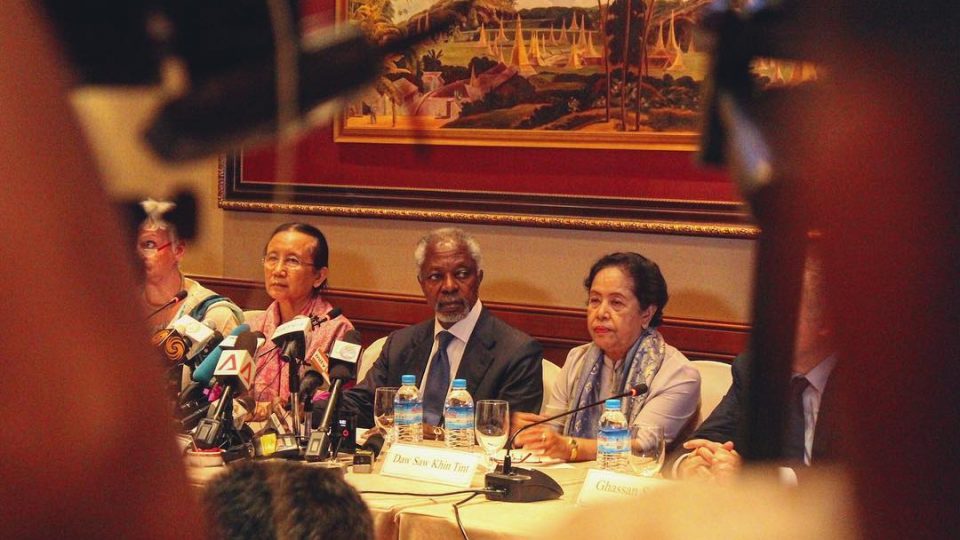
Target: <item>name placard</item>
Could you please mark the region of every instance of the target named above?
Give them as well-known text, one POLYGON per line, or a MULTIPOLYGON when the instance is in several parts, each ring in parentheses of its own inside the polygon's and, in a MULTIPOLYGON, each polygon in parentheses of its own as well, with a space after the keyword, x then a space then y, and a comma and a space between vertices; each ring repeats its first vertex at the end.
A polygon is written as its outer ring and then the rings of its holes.
POLYGON ((394 444, 387 455, 381 470, 382 475, 436 483, 460 487, 469 487, 482 456, 480 454, 405 444, 394 444))
POLYGON ((658 488, 670 484, 667 480, 630 475, 601 469, 590 469, 588 473, 577 500, 577 505, 607 501, 614 499, 636 497, 658 488))

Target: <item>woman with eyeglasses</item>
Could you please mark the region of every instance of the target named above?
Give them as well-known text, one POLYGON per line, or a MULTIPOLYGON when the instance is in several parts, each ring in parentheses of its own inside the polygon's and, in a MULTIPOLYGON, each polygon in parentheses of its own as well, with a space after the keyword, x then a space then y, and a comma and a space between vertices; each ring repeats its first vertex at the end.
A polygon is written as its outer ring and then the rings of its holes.
MULTIPOLYGON (((696 413, 700 397, 700 374, 681 352, 666 342, 658 330, 668 298, 667 285, 658 265, 637 252, 607 254, 594 263, 584 283, 587 293, 587 325, 592 342, 571 349, 552 389, 544 388, 545 414, 550 416, 620 394, 642 383, 648 387, 648 391, 623 401, 624 412, 630 424, 650 424, 662 427, 667 447, 677 439, 696 413)), ((603 407, 591 407, 552 423, 534 427, 517 436, 516 446, 562 460, 573 461, 594 460, 597 454, 598 421, 603 407)), ((544 419, 541 415, 518 413, 521 426, 544 419)))
POLYGON ((175 207, 174 203, 149 199, 140 203, 147 216, 138 229, 136 249, 144 269, 143 308, 145 313, 151 313, 170 301, 181 291, 186 291, 187 295, 184 299, 161 310, 149 318, 148 323, 154 331, 165 328, 184 315, 188 315, 199 321, 212 321, 217 331, 225 336, 243 320, 243 312, 230 300, 184 276, 179 267, 180 262, 185 252, 185 243, 178 236, 175 226, 164 219, 164 215, 175 207))
MULTIPOLYGON (((334 307, 322 297, 321 292, 327 285, 329 251, 327 241, 320 230, 308 224, 292 222, 281 225, 274 230, 265 248, 263 258, 264 281, 266 290, 273 301, 263 313, 251 316, 247 322, 253 331, 262 331, 268 341, 257 351, 255 380, 251 395, 257 403, 256 419, 268 415, 272 404, 285 404, 289 399, 289 369, 280 357, 280 351, 269 340, 278 326, 298 316, 324 318, 334 307)), ((327 353, 335 340, 343 337, 354 326, 347 318, 341 315, 312 328, 307 337, 304 359, 309 359, 319 352, 327 353)))

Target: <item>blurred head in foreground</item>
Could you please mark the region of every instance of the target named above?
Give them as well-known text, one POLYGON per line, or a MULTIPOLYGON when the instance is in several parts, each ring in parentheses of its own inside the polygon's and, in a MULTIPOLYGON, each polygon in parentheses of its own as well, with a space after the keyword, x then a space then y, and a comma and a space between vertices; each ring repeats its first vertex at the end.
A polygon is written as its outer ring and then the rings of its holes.
POLYGON ((203 495, 203 503, 208 529, 212 537, 228 539, 290 539, 365 540, 374 538, 371 514, 357 492, 335 471, 287 462, 248 462, 229 467, 229 471, 209 484, 203 495))

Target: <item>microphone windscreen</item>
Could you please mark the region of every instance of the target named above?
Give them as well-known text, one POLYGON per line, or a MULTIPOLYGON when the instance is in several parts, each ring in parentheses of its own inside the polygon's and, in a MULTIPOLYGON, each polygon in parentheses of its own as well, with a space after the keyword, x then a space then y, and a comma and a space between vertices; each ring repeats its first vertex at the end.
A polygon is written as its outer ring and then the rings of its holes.
MULTIPOLYGON (((224 349, 220 346, 216 346, 211 352, 197 367, 194 371, 192 377, 193 380, 207 386, 210 384, 216 367, 224 349)), ((248 324, 244 323, 239 325, 233 329, 230 336, 238 336, 244 333, 249 332, 250 328, 248 324)))
POLYGON ((631 396, 635 396, 640 395, 648 391, 648 387, 645 383, 641 383, 631 388, 631 396))
POLYGON ((358 344, 362 344, 362 338, 361 333, 357 330, 353 329, 346 332, 342 340, 349 343, 358 344))
POLYGON ((372 451, 375 460, 379 455, 385 442, 384 436, 378 433, 374 433, 373 435, 369 436, 361 447, 362 450, 372 451))
POLYGON ((188 296, 188 292, 185 290, 181 290, 175 294, 174 298, 176 302, 179 302, 183 300, 188 296))
POLYGON ((235 349, 247 351, 251 356, 254 355, 258 347, 258 340, 256 334, 248 331, 238 335, 234 347, 235 349))
POLYGON ((337 362, 332 365, 330 369, 329 376, 331 380, 338 379, 351 379, 353 376, 351 366, 341 362, 337 362))
POLYGON ((326 318, 330 320, 340 316, 342 313, 342 309, 338 307, 334 307, 326 314, 326 318))

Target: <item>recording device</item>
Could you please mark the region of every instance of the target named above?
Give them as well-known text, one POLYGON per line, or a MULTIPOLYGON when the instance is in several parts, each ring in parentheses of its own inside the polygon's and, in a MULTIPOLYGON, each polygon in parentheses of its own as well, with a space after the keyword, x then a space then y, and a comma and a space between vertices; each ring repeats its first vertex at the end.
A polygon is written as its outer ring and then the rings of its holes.
POLYGON ((174 410, 174 418, 177 424, 178 429, 185 433, 195 428, 202 418, 206 416, 210 408, 211 404, 204 392, 204 386, 196 382, 191 382, 179 393, 174 410))
POLYGON ((555 499, 563 495, 563 489, 552 478, 538 470, 516 468, 512 467, 511 452, 515 438, 522 432, 534 426, 543 424, 588 408, 603 405, 607 399, 617 399, 625 397, 631 397, 648 392, 647 384, 640 383, 626 392, 552 416, 530 424, 518 430, 507 442, 505 455, 502 467, 499 472, 488 473, 485 478, 485 487, 492 491, 486 494, 487 499, 511 502, 531 502, 555 499))
POLYGON ((178 303, 186 298, 188 294, 186 290, 181 290, 175 294, 172 298, 155 310, 146 316, 144 320, 148 320, 158 313, 169 307, 174 304, 178 303))
POLYGON ((194 437, 196 443, 199 448, 210 448, 220 446, 226 438, 236 435, 233 420, 233 396, 251 387, 253 383, 254 371, 253 355, 257 347, 257 337, 251 331, 238 335, 235 348, 226 351, 222 354, 213 374, 224 389, 220 398, 210 416, 201 420, 198 425, 194 437))
POLYGON ((358 450, 353 457, 353 473, 368 474, 373 472, 373 464, 375 460, 375 456, 371 451, 365 450, 358 450))
MULTIPOLYGON (((347 332, 342 340, 335 341, 328 356, 329 362, 329 376, 332 383, 328 403, 318 427, 310 436, 305 457, 309 461, 322 461, 335 454, 331 452, 331 445, 334 434, 334 419, 336 415, 344 381, 352 379, 355 375, 357 362, 359 358, 361 347, 361 333, 355 329, 347 332)), ((340 445, 344 444, 351 436, 353 430, 348 428, 349 420, 341 418, 340 422, 346 423, 340 426, 340 445)))
POLYGON ((238 335, 251 331, 249 325, 245 323, 239 325, 232 330, 230 334, 219 343, 199 364, 195 369, 192 375, 192 380, 203 385, 205 387, 210 387, 214 372, 224 351, 234 347, 238 335))

